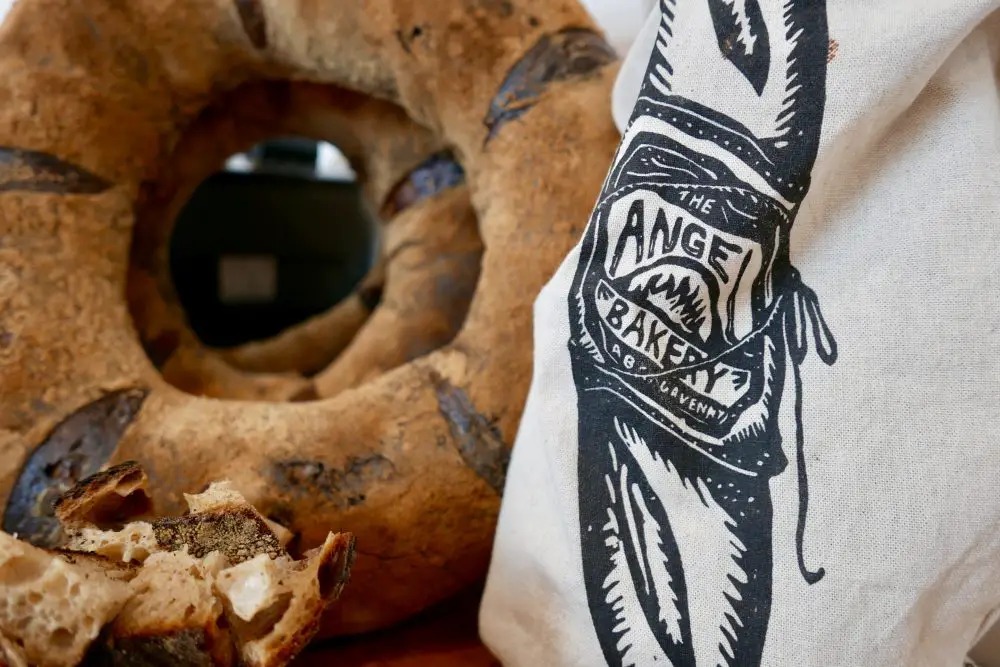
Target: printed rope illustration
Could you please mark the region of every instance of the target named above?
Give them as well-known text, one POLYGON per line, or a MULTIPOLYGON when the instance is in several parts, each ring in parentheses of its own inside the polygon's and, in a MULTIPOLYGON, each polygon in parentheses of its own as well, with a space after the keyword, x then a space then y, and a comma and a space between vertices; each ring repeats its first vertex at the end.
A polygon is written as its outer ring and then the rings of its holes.
POLYGON ((769 481, 788 467, 777 420, 789 358, 794 382, 799 503, 796 548, 801 574, 811 585, 823 579, 824 569, 809 570, 803 554, 808 497, 804 450, 801 366, 811 332, 818 357, 830 365, 838 351, 814 292, 804 285, 789 256, 790 230, 809 185, 822 125, 828 45, 825 0, 660 0, 661 22, 639 97, 586 232, 570 296, 571 354, 579 411, 579 505, 584 577, 593 624, 609 666, 655 664, 696 667, 759 665, 765 644, 772 596, 772 503, 769 481))

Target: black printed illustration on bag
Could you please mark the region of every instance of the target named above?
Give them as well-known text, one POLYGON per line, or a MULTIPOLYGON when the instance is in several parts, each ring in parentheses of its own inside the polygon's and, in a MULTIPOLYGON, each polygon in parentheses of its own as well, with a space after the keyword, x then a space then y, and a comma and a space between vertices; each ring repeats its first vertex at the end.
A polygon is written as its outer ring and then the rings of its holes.
POLYGON ((571 354, 578 393, 580 521, 584 575, 593 623, 609 666, 759 666, 767 633, 772 594, 772 507, 768 481, 788 467, 777 422, 788 369, 795 401, 799 516, 797 551, 802 575, 813 584, 824 574, 807 568, 802 554, 808 490, 804 460, 800 370, 810 338, 823 361, 832 365, 837 351, 813 291, 804 285, 789 258, 790 230, 806 193, 818 148, 824 106, 828 40, 825 0, 661 0, 662 20, 639 99, 587 230, 570 296, 571 354))

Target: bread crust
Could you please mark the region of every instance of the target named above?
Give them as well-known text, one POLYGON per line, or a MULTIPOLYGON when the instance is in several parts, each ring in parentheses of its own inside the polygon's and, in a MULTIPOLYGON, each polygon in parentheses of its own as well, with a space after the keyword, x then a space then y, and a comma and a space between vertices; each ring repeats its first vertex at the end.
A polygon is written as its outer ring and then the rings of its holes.
POLYGON ((149 476, 136 461, 127 461, 86 478, 56 500, 54 507, 55 515, 65 529, 73 529, 85 525, 104 527, 120 526, 126 521, 148 514, 152 508, 152 503, 146 492, 149 476))
POLYGON ((279 541, 261 515, 249 505, 224 507, 208 512, 153 521, 153 530, 159 545, 164 550, 173 551, 187 547, 194 557, 203 557, 215 551, 219 551, 235 564, 251 558, 260 553, 265 553, 274 558, 285 553, 279 541))
MULTIPOLYGON (((149 464, 156 508, 171 516, 182 511, 181 493, 229 476, 263 516, 280 517, 306 550, 324 543, 331 526, 357 534, 362 553, 352 571, 352 604, 330 606, 323 622, 325 635, 358 633, 392 625, 478 581, 488 568, 505 467, 532 377, 532 314, 535 298, 577 242, 619 140, 605 103, 615 74, 585 11, 575 0, 554 0, 515 7, 499 2, 258 0, 251 38, 236 4, 227 0, 166 4, 151 0, 19 0, 0 30, 0 148, 0 223, 4 244, 0 295, 4 346, 0 346, 0 498, 13 488, 23 464, 54 424, 108 391, 132 388, 149 392, 128 429, 109 447, 95 449, 95 468, 132 459, 149 464), (252 80, 294 79, 347 89, 391 102, 453 149, 465 171, 483 249, 477 286, 460 331, 447 345, 328 399, 294 404, 214 400, 186 395, 165 382, 139 343, 123 301, 135 215, 151 183, 161 182, 169 156, 211 100, 252 80)), ((270 92, 280 99, 291 94, 279 85, 270 92)))
POLYGON ((231 653, 219 655, 217 645, 217 639, 203 629, 195 628, 184 628, 176 630, 158 630, 150 636, 135 636, 115 638, 104 645, 96 647, 90 658, 93 663, 102 667, 230 667, 234 664, 231 653))

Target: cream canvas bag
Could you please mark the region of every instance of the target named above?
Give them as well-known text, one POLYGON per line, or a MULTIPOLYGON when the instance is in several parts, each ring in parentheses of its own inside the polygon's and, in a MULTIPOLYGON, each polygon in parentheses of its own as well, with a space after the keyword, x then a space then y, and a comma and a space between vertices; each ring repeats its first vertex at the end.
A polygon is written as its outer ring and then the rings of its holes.
POLYGON ((614 98, 623 139, 600 194, 586 232, 535 302, 535 376, 512 457, 481 619, 483 639, 507 667, 758 667, 949 667, 961 664, 1000 606, 1000 280, 996 267, 1000 248, 1000 2, 996 0, 663 0, 626 57, 614 98))

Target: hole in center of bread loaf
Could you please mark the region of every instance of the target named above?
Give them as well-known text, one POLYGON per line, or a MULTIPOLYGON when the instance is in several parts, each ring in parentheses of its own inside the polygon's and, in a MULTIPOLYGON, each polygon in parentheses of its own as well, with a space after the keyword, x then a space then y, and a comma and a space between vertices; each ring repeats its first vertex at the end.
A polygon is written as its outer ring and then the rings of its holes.
POLYGON ((478 283, 484 248, 461 161, 438 138, 407 120, 401 109, 332 86, 256 80, 220 96, 165 143, 165 157, 149 172, 136 200, 127 289, 128 306, 142 347, 165 381, 188 394, 228 400, 295 402, 325 399, 368 382, 449 344, 463 326, 478 283))
POLYGON ((170 244, 169 270, 173 286, 193 331, 207 346, 224 348, 275 336, 284 329, 323 312, 350 294, 373 265, 377 250, 375 227, 362 202, 359 186, 346 160, 331 144, 295 137, 264 142, 227 160, 227 167, 203 181, 179 214, 170 244))
POLYGON ((346 156, 332 143, 307 136, 339 133, 323 124, 323 116, 289 103, 287 87, 268 83, 247 85, 206 108, 182 134, 156 175, 146 183, 137 201, 128 280, 128 303, 137 334, 150 360, 168 383, 188 393, 225 399, 267 401, 306 400, 314 395, 305 371, 298 368, 257 369, 232 361, 237 350, 247 345, 268 344, 307 321, 357 299, 359 284, 372 270, 379 252, 378 223, 362 199, 361 183, 346 156), (297 133, 304 125, 309 133, 297 133))

